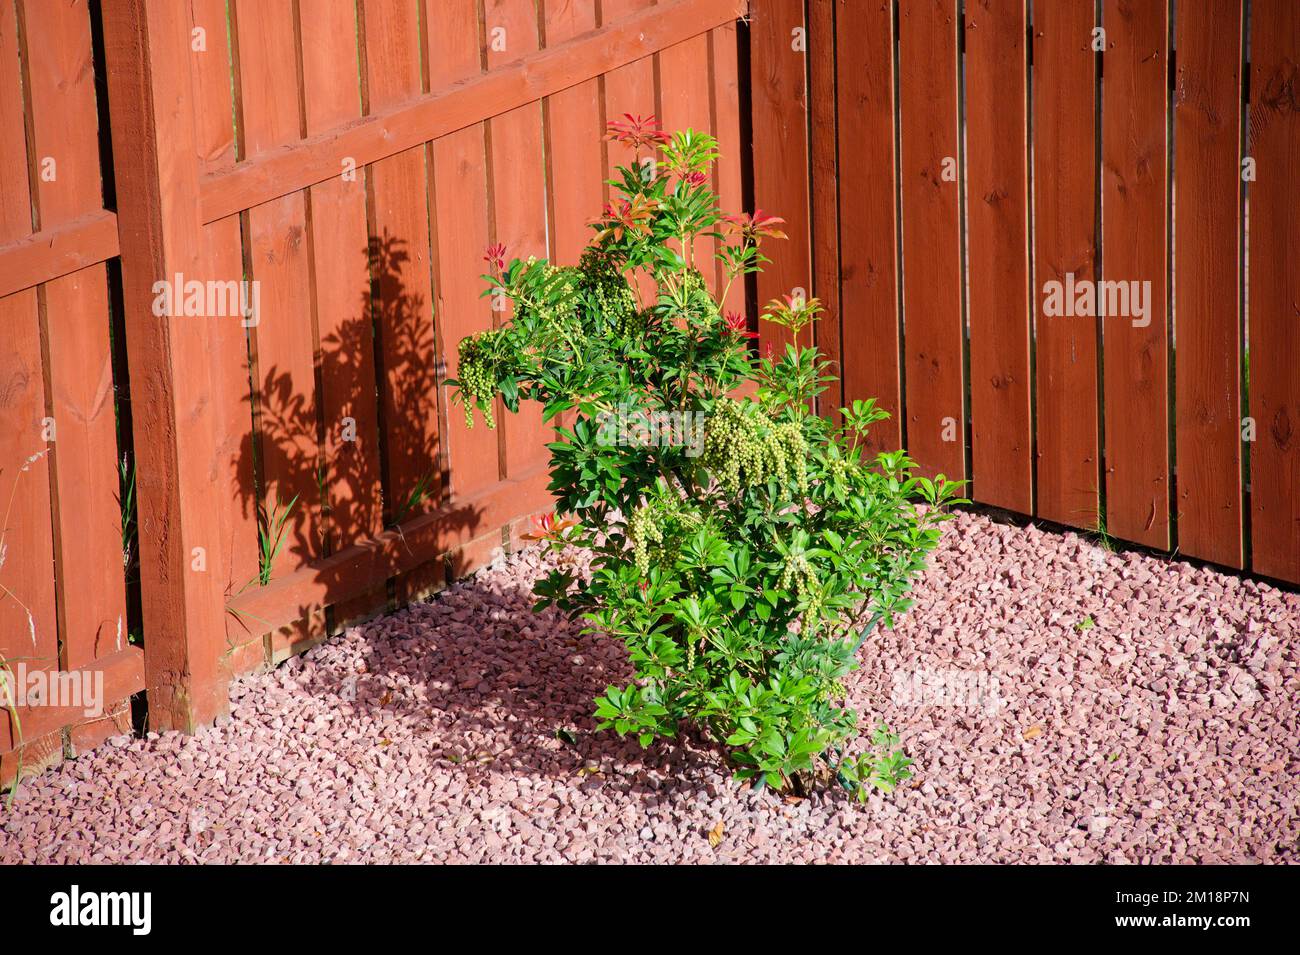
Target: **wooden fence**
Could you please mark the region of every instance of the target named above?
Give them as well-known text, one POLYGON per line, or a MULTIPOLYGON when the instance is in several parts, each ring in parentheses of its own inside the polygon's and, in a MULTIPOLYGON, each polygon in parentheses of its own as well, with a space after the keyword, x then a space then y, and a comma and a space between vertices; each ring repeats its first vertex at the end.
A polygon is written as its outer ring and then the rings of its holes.
POLYGON ((48 706, 20 708, 22 730, 0 715, 0 776, 13 775, 17 744, 28 767, 44 765, 128 725, 127 700, 146 689, 151 726, 187 729, 225 713, 231 676, 298 651, 344 623, 437 588, 516 540, 519 520, 547 507, 543 424, 535 412, 504 418, 501 430, 467 429, 441 383, 456 372, 455 343, 499 318, 480 295, 484 248, 502 242, 510 253, 574 261, 605 198, 604 172, 627 158, 602 139, 605 120, 628 112, 716 132, 726 155, 715 184, 730 208, 742 205, 738 27, 745 0, 22 0, 0 2, 0 263, 0 506, 11 496, 0 576, 0 658, 52 672, 104 670, 107 720, 48 706), (261 543, 283 518, 286 546, 267 560, 261 543))
POLYGON ((843 376, 828 402, 876 396, 894 416, 873 440, 909 450, 925 469, 967 479, 976 501, 1300 583, 1300 277, 1300 4, 1281 0, 401 0, 4 0, 0 15, 0 319, 7 345, 0 352, 0 659, 48 674, 104 674, 105 716, 47 704, 0 716, 0 775, 73 754, 129 724, 129 700, 145 690, 153 727, 187 729, 225 713, 230 678, 299 651, 348 622, 438 588, 516 541, 521 519, 548 506, 540 418, 528 413, 469 431, 446 397, 458 339, 500 319, 479 295, 484 247, 573 261, 607 192, 600 174, 627 157, 600 136, 606 119, 656 113, 667 128, 711 128, 725 153, 716 184, 728 209, 756 206, 786 218, 793 242, 775 245, 750 303, 802 291, 828 306, 816 338, 843 376), (1076 312, 1075 288, 1136 281, 1140 296, 1102 316, 1052 313, 1050 282, 1076 312), (268 558, 261 542, 282 518, 286 545, 268 558))
POLYGON ((829 309, 817 342, 842 368, 843 385, 829 400, 878 397, 894 418, 875 434, 880 447, 906 447, 927 472, 965 478, 976 501, 1294 583, 1300 582, 1300 147, 1300 3, 1282 0, 752 0, 750 29, 755 203, 787 217, 797 241, 773 251, 774 265, 758 281, 761 302, 800 288, 820 297, 829 309), (1116 300, 1104 315, 1080 296, 1138 291, 1142 308, 1116 300))

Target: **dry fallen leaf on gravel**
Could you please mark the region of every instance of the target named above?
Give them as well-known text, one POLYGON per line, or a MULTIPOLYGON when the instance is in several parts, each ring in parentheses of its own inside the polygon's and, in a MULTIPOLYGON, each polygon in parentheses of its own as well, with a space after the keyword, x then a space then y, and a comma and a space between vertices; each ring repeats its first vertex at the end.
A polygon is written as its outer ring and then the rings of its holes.
POLYGON ((1023 737, 1026 741, 1035 739, 1043 734, 1043 726, 1036 724, 1027 728, 1023 733, 1023 737))
POLYGON ((710 846, 715 848, 722 842, 724 831, 724 823, 720 819, 715 826, 708 833, 708 839, 710 846))

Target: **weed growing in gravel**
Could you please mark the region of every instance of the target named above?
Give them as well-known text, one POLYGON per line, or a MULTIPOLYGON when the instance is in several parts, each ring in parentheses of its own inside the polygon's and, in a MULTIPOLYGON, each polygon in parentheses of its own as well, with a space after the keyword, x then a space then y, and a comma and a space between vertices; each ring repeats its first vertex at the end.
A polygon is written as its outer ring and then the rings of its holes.
MULTIPOLYGON (((689 130, 666 136, 649 117, 611 123, 611 136, 636 150, 636 161, 609 184, 617 195, 594 224, 595 236, 576 267, 507 259, 501 246, 488 250, 487 295, 513 303, 512 320, 460 342, 456 394, 471 425, 477 408, 491 425, 494 400, 513 413, 525 399, 543 404, 545 421, 566 415, 550 451, 551 490, 572 524, 552 522, 544 536, 554 548, 579 547, 594 555, 589 583, 564 566, 537 583, 538 609, 553 605, 626 644, 637 677, 626 686, 612 686, 595 702, 599 727, 637 736, 642 745, 676 734, 683 720, 702 727, 726 747, 739 777, 772 787, 800 789, 835 779, 864 798, 872 787, 888 791, 911 774, 896 737, 882 725, 864 748, 843 682, 874 623, 889 625, 910 603, 906 593, 935 544, 957 485, 915 476, 904 452, 869 455, 863 442, 870 426, 887 416, 871 401, 854 401, 835 422, 810 410, 830 379, 817 348, 794 345, 760 359, 751 354, 744 320, 723 310, 734 287, 768 261, 760 250, 765 241, 784 238, 781 219, 763 214, 722 216, 709 185, 717 152, 714 138, 689 130), (702 442, 610 439, 619 430, 601 426, 613 413, 652 422, 687 415, 704 422, 702 442)), ((788 329, 795 342, 820 311, 818 300, 792 296, 768 305, 762 317, 788 329)))

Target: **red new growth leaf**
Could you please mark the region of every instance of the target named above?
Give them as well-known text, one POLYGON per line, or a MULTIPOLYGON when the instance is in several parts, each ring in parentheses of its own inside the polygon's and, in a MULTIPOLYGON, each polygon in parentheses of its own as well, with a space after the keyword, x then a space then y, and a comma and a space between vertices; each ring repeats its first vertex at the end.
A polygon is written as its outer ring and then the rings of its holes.
POLYGON ((648 147, 652 148, 670 141, 670 137, 660 127, 655 115, 643 116, 626 113, 622 120, 613 120, 608 123, 607 138, 611 141, 622 142, 638 151, 648 147))
POLYGON ((759 244, 764 237, 783 239, 787 238, 786 233, 775 227, 786 224, 782 217, 766 215, 760 208, 751 214, 731 215, 724 219, 729 234, 739 234, 744 241, 759 244))

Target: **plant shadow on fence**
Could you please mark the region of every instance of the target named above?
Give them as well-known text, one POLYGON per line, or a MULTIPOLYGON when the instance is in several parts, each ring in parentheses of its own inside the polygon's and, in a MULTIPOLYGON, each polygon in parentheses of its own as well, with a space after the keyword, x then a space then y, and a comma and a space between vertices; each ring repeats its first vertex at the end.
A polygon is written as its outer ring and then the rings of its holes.
MULTIPOLYGON (((644 752, 635 741, 595 732, 594 697, 630 676, 623 648, 605 637, 580 634, 581 626, 551 611, 535 615, 530 592, 514 584, 471 578, 453 585, 430 604, 415 604, 361 628, 366 663, 358 672, 347 658, 322 647, 308 685, 312 691, 367 711, 379 711, 429 727, 449 760, 467 773, 508 772, 570 780, 594 759, 604 770, 654 768, 690 792, 701 786, 717 757, 711 745, 690 735, 691 745, 658 745, 644 752)), ((438 409, 433 403, 438 371, 433 328, 422 296, 411 293, 402 275, 412 266, 404 239, 372 235, 356 262, 329 266, 367 268, 368 281, 354 313, 329 327, 322 320, 314 383, 297 380, 291 371, 275 365, 258 370, 259 389, 246 398, 246 414, 256 427, 244 435, 235 464, 245 524, 271 522, 289 500, 297 499, 284 524, 284 549, 272 562, 272 582, 445 502, 440 490, 448 486, 447 474, 439 468, 438 409)), ((444 524, 449 531, 480 530, 482 509, 452 503, 444 524)), ((358 592, 357 580, 325 601, 346 606, 358 592)), ((649 794, 655 791, 641 772, 625 781, 631 791, 649 794)), ((240 616, 237 623, 251 636, 264 626, 240 616)), ((315 607, 297 606, 298 619, 310 617, 315 607)), ((382 579, 359 582, 363 589, 385 586, 382 579)), ((261 585, 231 580, 233 591, 261 585)), ((611 781, 589 772, 591 786, 611 781)), ((326 316, 329 303, 318 303, 319 316, 326 316)))
MULTIPOLYGON (((425 552, 416 564, 401 529, 411 520, 441 507, 438 537, 472 537, 483 521, 482 508, 447 501, 441 491, 448 486, 440 440, 438 383, 439 367, 433 322, 425 296, 411 292, 405 276, 426 263, 412 260, 405 240, 386 233, 372 236, 353 262, 317 262, 317 269, 356 269, 357 307, 349 316, 336 302, 316 302, 320 341, 312 361, 314 380, 303 380, 305 365, 265 364, 265 341, 283 342, 283 329, 266 330, 278 317, 267 313, 252 331, 255 391, 245 397, 247 426, 233 464, 245 531, 257 535, 257 575, 232 574, 226 590, 233 601, 249 590, 313 568, 315 584, 325 583, 327 606, 383 591, 387 578, 369 579, 373 563, 360 558, 354 568, 330 559, 359 543, 366 546, 385 533, 397 534, 396 548, 406 550, 407 569, 421 575, 422 581, 445 576, 442 552, 425 552)), ((250 636, 262 625, 240 616, 239 623, 250 636)), ((320 611, 315 604, 297 607, 300 620, 320 611)))

